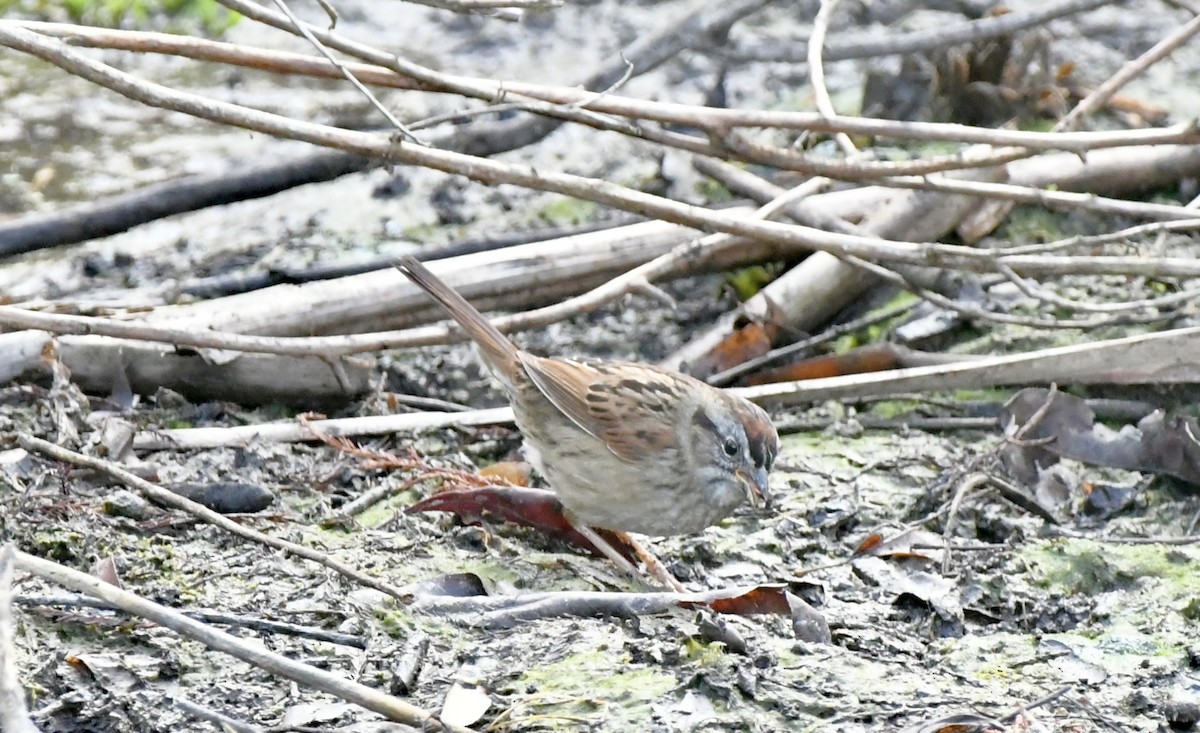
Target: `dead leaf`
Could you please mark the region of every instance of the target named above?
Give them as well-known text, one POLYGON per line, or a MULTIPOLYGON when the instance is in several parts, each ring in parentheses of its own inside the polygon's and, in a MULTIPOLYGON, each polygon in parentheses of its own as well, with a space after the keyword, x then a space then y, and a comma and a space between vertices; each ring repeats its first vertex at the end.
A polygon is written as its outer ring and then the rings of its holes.
POLYGON ((115 564, 115 560, 110 555, 95 563, 91 569, 90 573, 94 576, 105 582, 118 588, 122 587, 117 569, 115 564))
POLYGON ((298 703, 287 708, 280 723, 280 727, 297 727, 331 723, 337 720, 356 708, 356 706, 346 703, 298 703))
POLYGON ((926 603, 945 619, 961 620, 963 616, 961 601, 956 584, 949 579, 922 570, 910 571, 902 566, 886 562, 878 557, 863 557, 853 560, 852 566, 860 577, 873 582, 885 591, 893 595, 895 600, 904 595, 910 595, 926 603))
MULTIPOLYGON (((446 511, 454 513, 467 522, 478 522, 490 516, 534 528, 549 536, 562 540, 600 556, 601 555, 586 538, 575 530, 563 515, 563 506, 553 492, 540 489, 492 485, 482 487, 442 491, 412 505, 404 511, 409 514, 430 511, 446 511)), ((631 548, 615 534, 605 530, 596 530, 606 541, 632 561, 636 557, 631 548)))
POLYGON ((1036 388, 1020 390, 1004 407, 999 418, 1006 435, 1017 437, 1005 450, 1005 464, 1026 483, 1036 482, 1037 470, 1053 465, 1062 457, 1078 460, 1087 464, 1173 476, 1195 486, 1200 486, 1200 423, 1193 417, 1169 416, 1157 411, 1145 417, 1135 426, 1125 425, 1117 432, 1095 421, 1095 416, 1084 400, 1064 393, 1036 388))
POLYGON ((447 693, 439 718, 443 723, 465 727, 470 726, 479 720, 491 705, 491 699, 482 686, 474 684, 466 684, 459 682, 455 682, 447 693))
POLYGON ((529 463, 517 461, 502 461, 485 467, 479 471, 479 475, 491 479, 500 479, 515 486, 528 487, 531 483, 531 474, 532 468, 529 463))

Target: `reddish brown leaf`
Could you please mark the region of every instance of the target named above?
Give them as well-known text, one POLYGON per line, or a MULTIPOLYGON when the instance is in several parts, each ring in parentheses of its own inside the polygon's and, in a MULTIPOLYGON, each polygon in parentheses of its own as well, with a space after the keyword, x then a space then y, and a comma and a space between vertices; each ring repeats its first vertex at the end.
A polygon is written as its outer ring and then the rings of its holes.
POLYGON ((786 592, 783 586, 768 586, 764 585, 752 588, 735 596, 713 599, 706 604, 719 613, 739 615, 764 614, 773 614, 784 615, 790 613, 790 608, 786 596, 786 592))
POLYGON ((883 544, 883 537, 877 533, 871 533, 858 544, 854 551, 854 555, 860 555, 869 553, 879 546, 883 544))
MULTIPOLYGON (((599 556, 601 555, 584 536, 578 533, 565 518, 561 503, 552 492, 534 488, 491 485, 475 488, 443 491, 426 498, 407 508, 406 513, 418 513, 428 511, 446 511, 454 513, 467 522, 478 522, 489 515, 525 526, 532 527, 554 538, 565 541, 599 556)), ((606 530, 597 530, 606 541, 632 561, 635 557, 631 549, 614 534, 606 530)))
POLYGON ((769 351, 774 340, 778 335, 779 327, 773 324, 762 324, 752 322, 734 330, 709 352, 693 364, 691 370, 693 375, 702 378, 721 372, 764 354, 769 351))

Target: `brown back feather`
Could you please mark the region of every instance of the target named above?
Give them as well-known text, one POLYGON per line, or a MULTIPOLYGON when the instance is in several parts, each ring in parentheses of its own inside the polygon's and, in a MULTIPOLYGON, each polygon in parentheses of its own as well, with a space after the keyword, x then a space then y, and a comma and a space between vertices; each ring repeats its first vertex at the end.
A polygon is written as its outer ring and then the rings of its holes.
POLYGON ((604 443, 613 454, 625 461, 635 463, 676 447, 674 424, 678 400, 676 377, 653 367, 623 362, 617 371, 612 364, 601 361, 579 361, 556 358, 544 358, 522 353, 520 359, 528 375, 540 392, 578 427, 604 443), (619 404, 638 405, 638 411, 616 410, 619 404))

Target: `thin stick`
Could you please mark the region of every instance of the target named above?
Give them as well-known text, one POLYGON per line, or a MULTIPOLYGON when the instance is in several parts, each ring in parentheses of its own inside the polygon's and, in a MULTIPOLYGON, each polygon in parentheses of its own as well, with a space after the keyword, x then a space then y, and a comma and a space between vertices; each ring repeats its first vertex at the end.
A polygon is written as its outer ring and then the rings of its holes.
MULTIPOLYGON (((160 85, 146 82, 94 60, 7 21, 0 21, 0 43, 45 59, 77 75, 147 104, 188 113, 205 119, 326 146, 463 175, 492 184, 505 183, 577 197, 706 230, 715 230, 806 250, 823 250, 839 256, 855 256, 873 260, 895 260, 911 264, 988 270, 997 255, 968 247, 922 242, 899 242, 870 237, 826 232, 812 228, 732 215, 659 197, 600 180, 413 145, 396 146, 379 134, 354 132, 291 119, 214 100, 203 99, 160 85)), ((1043 268, 1076 268, 1074 272, 1114 272, 1162 276, 1164 272, 1200 274, 1200 262, 1181 258, 1095 257, 1085 265, 1076 258, 1007 257, 1002 258, 1016 272, 1033 272, 1043 268)), ((984 163, 983 158, 963 162, 964 168, 984 163)))
POLYGON ((983 485, 987 484, 990 480, 986 474, 976 473, 964 478, 957 489, 948 507, 946 520, 943 532, 943 548, 944 553, 942 567, 943 576, 950 573, 952 542, 952 532, 957 528, 958 514, 963 500, 969 492, 983 485))
MULTIPOLYGON (((808 46, 808 55, 809 75, 814 94, 814 101, 819 112, 828 117, 837 116, 826 86, 822 58, 829 22, 840 0, 821 0, 819 10, 814 20, 808 46)), ((858 156, 859 151, 846 133, 840 132, 835 135, 835 139, 844 153, 849 156, 858 156)))
POLYGON ((297 32, 301 35, 362 94, 404 138, 416 144, 425 145, 430 144, 420 138, 394 116, 356 76, 341 62, 333 56, 330 52, 294 14, 285 0, 274 0, 275 5, 289 20, 297 32))
POLYGON ((403 602, 410 600, 410 596, 394 586, 355 569, 323 553, 301 545, 267 535, 243 526, 216 512, 137 476, 109 461, 81 454, 27 434, 19 434, 18 443, 28 451, 42 454, 64 462, 97 470, 138 491, 153 501, 188 513, 199 519, 236 535, 317 563, 361 584, 383 592, 403 602))
POLYGON ((207 707, 194 702, 175 694, 169 697, 171 703, 190 715, 213 724, 224 733, 265 733, 264 729, 244 722, 207 707))
POLYGON ((1200 16, 1197 16, 1164 38, 1137 58, 1127 63, 1115 74, 1076 105, 1074 109, 1055 126, 1055 130, 1069 130, 1076 126, 1084 117, 1104 105, 1121 87, 1182 45, 1200 31, 1200 16))
POLYGON ((389 719, 429 730, 442 730, 467 733, 469 729, 442 723, 435 715, 377 690, 280 655, 189 618, 178 611, 157 604, 84 573, 22 552, 14 554, 16 568, 84 594, 112 603, 128 613, 148 619, 185 637, 194 640, 279 676, 333 695, 383 715, 389 719))
MULTIPOLYGON (((361 649, 367 649, 367 641, 365 637, 308 626, 204 609, 180 610, 185 616, 204 623, 225 625, 251 629, 256 631, 300 637, 361 649)), ((108 610, 120 610, 118 606, 105 601, 71 593, 70 595, 17 595, 13 600, 18 605, 30 607, 55 607, 72 606, 108 610)))

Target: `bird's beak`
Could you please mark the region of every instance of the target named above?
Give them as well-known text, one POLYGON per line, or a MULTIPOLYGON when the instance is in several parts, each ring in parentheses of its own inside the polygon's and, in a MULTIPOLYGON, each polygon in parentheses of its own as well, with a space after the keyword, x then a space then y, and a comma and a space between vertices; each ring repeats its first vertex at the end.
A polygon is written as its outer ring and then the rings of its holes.
POLYGON ((770 498, 767 473, 766 468, 753 469, 743 468, 736 471, 736 476, 746 492, 749 501, 752 507, 770 506, 770 498))

